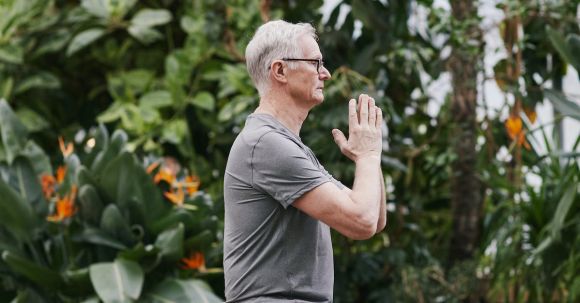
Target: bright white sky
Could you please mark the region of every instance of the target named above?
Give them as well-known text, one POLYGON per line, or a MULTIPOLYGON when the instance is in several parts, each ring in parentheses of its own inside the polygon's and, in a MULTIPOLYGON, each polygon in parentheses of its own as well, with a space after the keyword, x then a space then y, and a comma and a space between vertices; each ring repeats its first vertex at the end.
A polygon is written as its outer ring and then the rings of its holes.
MULTIPOLYGON (((484 60, 485 66, 485 73, 490 79, 493 74, 493 65, 506 56, 498 29, 496 25, 503 19, 503 12, 495 7, 497 0, 490 0, 483 1, 478 11, 483 18, 481 26, 486 29, 492 29, 487 31, 484 38, 486 42, 485 56, 484 60)), ((498 117, 504 121, 508 114, 507 109, 499 112, 506 98, 497 85, 494 79, 483 82, 483 94, 480 90, 478 98, 481 105, 483 101, 482 94, 485 98, 489 110, 488 114, 492 117, 498 117)), ((450 75, 444 72, 439 79, 432 80, 425 75, 424 80, 428 85, 427 93, 431 98, 428 108, 429 114, 436 116, 445 97, 451 90, 450 75)), ((576 70, 569 66, 567 74, 563 81, 563 89, 567 96, 574 101, 580 103, 580 81, 576 70)), ((570 151, 573 144, 580 134, 580 122, 570 118, 564 118, 564 150, 570 151)), ((536 108, 538 117, 535 127, 542 124, 550 124, 553 120, 553 110, 550 102, 546 100, 536 108)), ((421 7, 415 7, 415 11, 408 24, 413 30, 421 31, 427 29, 426 10, 421 7)), ((326 19, 339 2, 338 0, 326 0, 321 10, 326 19)), ((546 151, 541 135, 538 131, 535 137, 540 144, 536 146, 540 152, 546 151)), ((434 7, 450 8, 448 1, 444 0, 435 0, 434 7)), ((343 5, 341 14, 343 18, 351 8, 347 5, 343 5)), ((481 106, 477 115, 481 118, 485 114, 481 106)), ((548 126, 547 133, 551 135, 552 127, 548 126)), ((359 21, 357 27, 361 26, 359 21)))

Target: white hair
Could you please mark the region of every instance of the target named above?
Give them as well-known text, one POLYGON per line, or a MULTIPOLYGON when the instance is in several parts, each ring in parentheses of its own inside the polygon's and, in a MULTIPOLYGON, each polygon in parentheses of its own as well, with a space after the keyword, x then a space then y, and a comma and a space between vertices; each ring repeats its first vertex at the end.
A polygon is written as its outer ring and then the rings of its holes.
MULTIPOLYGON (((294 24, 281 20, 277 20, 268 22, 260 26, 246 48, 245 56, 248 71, 260 95, 266 94, 270 86, 269 71, 270 66, 273 61, 288 57, 300 58, 304 55, 302 50, 298 45, 298 39, 304 35, 309 35, 317 39, 315 29, 309 23, 300 23, 294 24)), ((289 62, 289 68, 294 68, 293 62, 289 62)))

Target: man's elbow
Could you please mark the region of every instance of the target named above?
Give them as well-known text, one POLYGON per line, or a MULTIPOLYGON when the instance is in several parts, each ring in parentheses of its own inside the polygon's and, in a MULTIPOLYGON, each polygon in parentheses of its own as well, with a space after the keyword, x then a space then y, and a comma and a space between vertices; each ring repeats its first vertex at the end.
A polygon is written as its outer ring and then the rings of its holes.
POLYGON ((348 237, 354 240, 365 240, 369 239, 374 235, 377 233, 377 226, 376 222, 371 219, 368 219, 364 220, 359 220, 355 231, 350 235, 348 237))
POLYGON ((384 230, 386 226, 387 220, 385 215, 385 218, 379 221, 376 228, 376 234, 377 234, 384 230))

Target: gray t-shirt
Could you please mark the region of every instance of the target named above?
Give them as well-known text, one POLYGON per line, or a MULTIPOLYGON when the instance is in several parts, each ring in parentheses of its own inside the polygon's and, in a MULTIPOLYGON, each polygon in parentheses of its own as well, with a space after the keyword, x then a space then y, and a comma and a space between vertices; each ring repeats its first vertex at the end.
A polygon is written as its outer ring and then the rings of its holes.
POLYGON ((227 163, 224 181, 225 219, 224 242, 225 302, 332 302, 334 277, 332 247, 329 227, 290 205, 305 193, 326 182, 332 182, 342 189, 343 185, 332 177, 322 166, 308 147, 303 144, 299 138, 271 116, 266 114, 252 114, 247 118, 246 125, 233 144, 227 163))

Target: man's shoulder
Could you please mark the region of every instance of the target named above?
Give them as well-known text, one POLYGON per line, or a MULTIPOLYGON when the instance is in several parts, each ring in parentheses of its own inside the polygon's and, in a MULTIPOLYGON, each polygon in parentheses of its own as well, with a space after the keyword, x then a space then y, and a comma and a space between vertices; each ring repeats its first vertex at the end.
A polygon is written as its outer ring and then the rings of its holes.
POLYGON ((273 149, 282 151, 288 149, 298 148, 302 149, 301 145, 293 138, 284 132, 274 127, 266 125, 262 125, 258 127, 248 128, 243 129, 236 140, 237 145, 243 145, 252 149, 258 148, 273 149))

